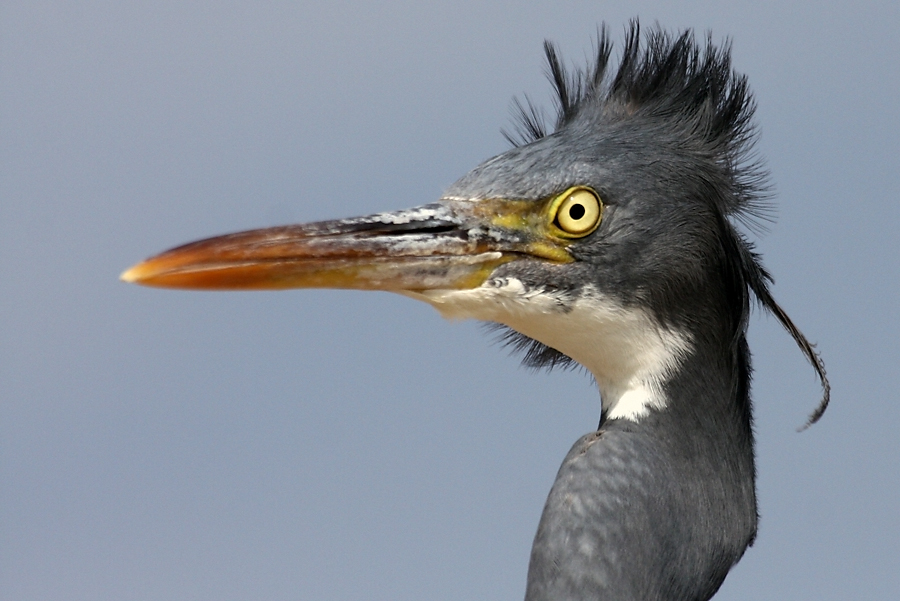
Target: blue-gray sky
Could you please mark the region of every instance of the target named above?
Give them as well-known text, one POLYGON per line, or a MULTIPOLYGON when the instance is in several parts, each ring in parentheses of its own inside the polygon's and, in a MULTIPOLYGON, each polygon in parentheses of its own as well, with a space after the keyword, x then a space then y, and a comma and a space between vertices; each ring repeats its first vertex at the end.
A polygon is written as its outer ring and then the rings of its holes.
POLYGON ((759 105, 760 151, 772 170, 779 220, 756 241, 776 279, 775 296, 823 353, 834 388, 832 406, 818 426, 796 433, 821 394, 812 371, 773 319, 754 317, 750 337, 756 364, 755 388, 761 526, 757 542, 726 581, 717 599, 900 599, 900 368, 900 241, 900 70, 900 4, 892 0, 849 2, 616 2, 327 2, 4 2, 0 12, 0 599, 47 599, 373 599, 398 600, 521 599, 533 532, 556 469, 572 442, 596 424, 600 400, 588 377, 575 373, 531 374, 474 324, 444 322, 427 306, 389 294, 322 291, 213 294, 151 290, 118 283, 118 274, 135 261, 175 244, 225 231, 402 208, 431 201, 469 168, 507 147, 498 130, 509 123, 510 99, 523 93, 548 104, 540 42, 553 38, 574 63, 582 62, 603 19, 619 41, 628 18, 733 38, 735 67, 748 75, 759 105))

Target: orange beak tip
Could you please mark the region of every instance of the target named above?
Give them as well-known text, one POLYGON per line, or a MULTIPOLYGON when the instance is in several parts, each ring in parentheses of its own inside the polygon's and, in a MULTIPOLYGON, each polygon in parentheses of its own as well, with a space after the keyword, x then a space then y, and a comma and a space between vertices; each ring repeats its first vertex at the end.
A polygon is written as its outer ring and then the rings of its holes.
POLYGON ((120 280, 127 283, 138 283, 140 279, 140 275, 139 264, 132 267, 121 273, 119 277, 120 280))
POLYGON ((120 274, 119 279, 124 282, 133 284, 146 285, 154 285, 149 283, 153 280, 155 276, 159 275, 159 270, 151 265, 149 261, 144 261, 134 265, 120 274))

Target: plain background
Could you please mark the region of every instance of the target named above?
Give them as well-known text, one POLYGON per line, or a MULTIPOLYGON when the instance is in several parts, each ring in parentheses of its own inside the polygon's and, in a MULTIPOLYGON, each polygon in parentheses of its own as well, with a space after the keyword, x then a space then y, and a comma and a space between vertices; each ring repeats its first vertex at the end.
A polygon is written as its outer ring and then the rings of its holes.
POLYGON ((474 323, 447 323, 427 306, 389 294, 322 291, 214 294, 151 290, 119 283, 118 274, 132 263, 172 245, 227 231, 403 208, 429 202, 473 166, 508 147, 498 131, 509 124, 510 101, 523 93, 549 106, 540 42, 555 39, 571 64, 583 64, 601 20, 619 43, 628 18, 733 40, 735 68, 748 75, 759 105, 760 152, 772 170, 778 221, 755 239, 777 281, 773 293, 819 348, 834 386, 832 406, 817 427, 796 433, 821 395, 812 370, 775 320, 757 315, 752 321, 761 526, 757 542, 727 579, 717 599, 900 599, 900 368, 900 241, 900 68, 900 4, 894 0, 841 2, 349 2, 2 2, 0 24, 0 598, 12 600, 242 599, 399 600, 522 599, 530 545, 546 494, 568 446, 596 424, 600 402, 589 378, 576 372, 531 374, 474 323))

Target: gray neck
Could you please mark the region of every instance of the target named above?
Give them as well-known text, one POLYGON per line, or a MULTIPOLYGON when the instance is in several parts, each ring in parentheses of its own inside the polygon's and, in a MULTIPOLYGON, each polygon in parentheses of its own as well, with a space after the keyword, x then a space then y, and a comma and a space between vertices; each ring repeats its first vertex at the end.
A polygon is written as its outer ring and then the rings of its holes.
POLYGON ((726 575, 753 540, 756 530, 755 474, 749 400, 749 354, 743 337, 737 347, 723 352, 695 352, 685 360, 664 386, 666 405, 636 422, 624 419, 603 419, 598 430, 579 439, 564 460, 545 506, 532 551, 525 601, 566 601, 607 599, 617 601, 708 600, 718 589, 726 575))

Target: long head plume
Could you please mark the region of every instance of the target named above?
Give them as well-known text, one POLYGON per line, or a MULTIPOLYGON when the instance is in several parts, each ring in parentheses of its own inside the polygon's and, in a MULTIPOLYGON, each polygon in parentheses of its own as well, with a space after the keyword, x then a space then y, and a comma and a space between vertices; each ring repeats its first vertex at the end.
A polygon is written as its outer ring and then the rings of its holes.
MULTIPOLYGON (((730 245, 736 257, 733 274, 741 290, 738 301, 744 309, 735 327, 735 345, 745 337, 752 295, 763 309, 774 315, 794 340, 816 372, 824 394, 801 431, 819 420, 830 402, 830 386, 820 354, 772 297, 769 286, 773 281, 748 239, 734 226, 736 222, 757 233, 765 230, 764 223, 773 221, 766 170, 753 151, 756 133, 753 121, 755 105, 745 77, 732 71, 729 42, 717 47, 708 35, 702 45, 688 29, 675 37, 655 27, 643 36, 636 20, 628 26, 618 68, 612 73, 611 60, 613 45, 605 25, 599 29, 593 59, 586 68, 567 70, 554 43, 544 41, 548 78, 553 86, 556 114, 551 128, 544 112, 528 98, 514 100, 514 122, 512 130, 501 131, 512 146, 523 146, 567 129, 577 123, 637 119, 668 123, 667 127, 680 130, 684 143, 713 158, 719 168, 718 187, 726 192, 711 195, 732 239, 730 245)), ((576 362, 560 352, 508 328, 490 325, 500 330, 500 341, 523 355, 523 364, 533 368, 577 367, 576 362)))

